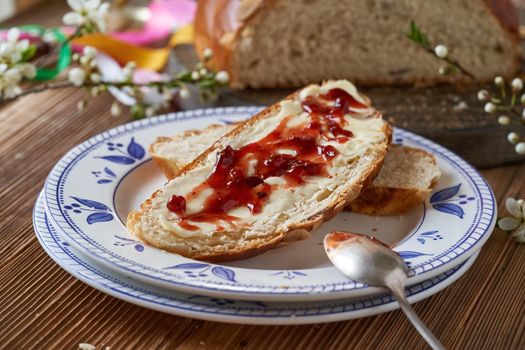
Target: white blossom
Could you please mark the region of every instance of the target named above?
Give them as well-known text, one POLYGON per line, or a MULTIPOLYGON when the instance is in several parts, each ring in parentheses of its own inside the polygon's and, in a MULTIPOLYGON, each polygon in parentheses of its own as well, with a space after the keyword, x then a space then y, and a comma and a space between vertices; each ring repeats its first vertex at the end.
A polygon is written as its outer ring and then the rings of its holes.
POLYGON ((517 200, 513 198, 507 198, 506 202, 506 206, 507 210, 511 216, 502 218, 503 219, 498 220, 498 227, 502 230, 511 232, 518 242, 525 243, 525 208, 523 200, 517 200))
POLYGON ((494 82, 496 86, 500 87, 504 86, 505 82, 503 78, 501 76, 497 76, 496 78, 495 76, 494 82))
POLYGON ((446 46, 442 45, 437 45, 434 50, 435 53, 437 57, 442 58, 446 58, 448 54, 448 50, 446 46))
POLYGON ((494 103, 490 102, 489 102, 485 104, 484 109, 486 113, 495 113, 497 111, 497 107, 494 103))
POLYGON ((213 53, 211 49, 210 48, 206 48, 203 52, 203 55, 205 60, 209 60, 213 55, 213 53))
POLYGON ((505 116, 503 115, 498 118, 498 123, 501 125, 509 125, 511 120, 510 119, 508 116, 505 116))
POLYGON ((90 81, 96 84, 100 83, 101 81, 101 75, 98 73, 91 73, 89 77, 90 81))
POLYGON ((83 50, 83 56, 87 57, 89 60, 93 60, 96 56, 97 54, 97 50, 94 48, 90 46, 85 46, 83 50))
POLYGON ((518 92, 522 90, 523 88, 523 81, 519 78, 514 78, 511 83, 511 87, 514 92, 518 92))
POLYGON ((86 73, 84 69, 77 67, 70 69, 68 76, 69 81, 70 81, 76 86, 81 86, 84 84, 86 77, 86 73))
POLYGON ((515 132, 510 132, 507 136, 507 138, 508 142, 512 144, 516 144, 520 139, 519 135, 515 132))
POLYGON ((113 102, 112 106, 111 104, 110 112, 112 116, 117 117, 121 115, 122 113, 122 109, 119 103, 115 102, 113 102))
POLYGON ((77 27, 90 27, 89 31, 99 31, 104 32, 106 29, 106 25, 105 21, 109 8, 109 3, 103 3, 99 0, 68 0, 67 2, 73 11, 66 13, 63 17, 64 24, 77 27))
POLYGON ((180 98, 184 99, 188 99, 190 96, 190 92, 188 88, 184 86, 179 90, 179 94, 180 98))
POLYGON ((515 149, 516 153, 518 153, 520 155, 525 155, 525 142, 520 142, 516 144, 515 149))
POLYGON ((10 99, 15 97, 22 93, 20 85, 24 78, 33 78, 36 74, 36 67, 32 64, 24 61, 24 55, 30 47, 30 44, 28 40, 19 40, 20 32, 18 28, 11 28, 8 32, 5 39, 0 41, 0 98, 10 99))
POLYGON ((216 81, 222 84, 226 84, 229 80, 229 74, 225 71, 220 71, 216 74, 215 79, 216 81))
POLYGON ((478 92, 477 97, 479 101, 486 101, 490 98, 490 94, 487 90, 483 89, 478 92))
POLYGON ((191 74, 191 78, 194 80, 198 80, 200 77, 200 75, 198 71, 193 71, 191 74))
POLYGON ((147 107, 145 110, 145 115, 148 117, 152 117, 155 113, 155 109, 152 107, 147 107))

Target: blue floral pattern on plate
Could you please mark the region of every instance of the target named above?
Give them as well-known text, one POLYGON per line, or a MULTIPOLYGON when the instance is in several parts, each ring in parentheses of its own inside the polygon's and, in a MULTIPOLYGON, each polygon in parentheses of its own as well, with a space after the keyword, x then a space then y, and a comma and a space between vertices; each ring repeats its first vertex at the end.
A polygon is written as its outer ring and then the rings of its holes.
MULTIPOLYGON (((88 260, 60 238, 57 232, 47 220, 41 196, 33 212, 33 221, 37 238, 46 252, 64 269, 88 285, 126 301, 146 307, 176 315, 208 320, 252 324, 299 324, 346 320, 358 317, 368 316, 396 309, 397 304, 391 294, 382 293, 364 298, 305 303, 266 303, 259 301, 245 301, 203 296, 170 291, 143 284, 132 279, 126 278, 88 260)), ((416 302, 438 292, 460 277, 474 262, 476 254, 466 262, 440 275, 406 289, 410 302, 416 302)), ((295 295, 289 298, 295 299, 295 295)))
POLYGON ((71 211, 76 214, 91 212, 86 218, 86 222, 91 225, 92 224, 100 222, 105 222, 113 220, 113 216, 109 207, 99 202, 92 200, 85 199, 77 197, 71 196, 71 197, 75 202, 64 206, 65 210, 71 211))

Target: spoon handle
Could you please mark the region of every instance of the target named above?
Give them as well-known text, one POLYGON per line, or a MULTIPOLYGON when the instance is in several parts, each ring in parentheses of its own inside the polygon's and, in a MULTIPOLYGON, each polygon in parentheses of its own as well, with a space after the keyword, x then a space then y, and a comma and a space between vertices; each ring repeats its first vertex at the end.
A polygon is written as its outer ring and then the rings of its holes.
POLYGON ((425 325, 417 315, 411 306, 408 302, 406 298, 405 293, 403 286, 397 287, 389 287, 396 298, 401 308, 409 320, 422 336, 431 347, 432 349, 437 350, 444 350, 444 347, 425 325))

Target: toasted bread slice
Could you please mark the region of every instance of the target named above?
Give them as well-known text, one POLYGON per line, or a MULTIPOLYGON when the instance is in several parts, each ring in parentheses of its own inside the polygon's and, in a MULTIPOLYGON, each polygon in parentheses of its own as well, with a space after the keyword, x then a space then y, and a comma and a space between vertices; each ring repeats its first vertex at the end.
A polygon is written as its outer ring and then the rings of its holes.
POLYGON ((311 85, 271 106, 239 125, 216 142, 141 205, 140 210, 129 214, 127 224, 129 231, 148 244, 191 258, 210 261, 234 260, 259 254, 279 244, 287 235, 299 230, 310 231, 339 212, 373 180, 380 168, 388 150, 392 128, 359 92, 348 81, 329 81, 320 86, 311 85), (240 199, 230 200, 232 195, 246 195, 252 202, 244 202, 240 199), (344 111, 335 119, 336 113, 323 111, 338 108, 344 111), (246 182, 248 177, 261 179, 255 184, 246 182), (289 159, 289 164, 282 168, 281 159, 289 159), (312 136, 311 130, 317 130, 319 136, 312 136), (300 147, 290 147, 295 142, 300 142, 300 147), (237 180, 245 187, 237 188, 237 180), (302 141, 315 143, 303 146, 302 141), (262 151, 266 152, 264 158, 259 157, 262 151), (343 94, 345 99, 334 97, 343 94))
MULTIPOLYGON (((429 195, 440 176, 440 171, 436 163, 434 156, 427 152, 416 148, 395 145, 389 150, 382 167, 376 178, 369 187, 362 192, 359 197, 344 209, 363 214, 387 216, 403 214, 423 202, 429 195)), ((168 178, 174 177, 178 171, 188 164, 220 137, 233 129, 235 125, 218 125, 214 124, 204 129, 187 131, 170 138, 166 137, 159 138, 150 147, 150 152, 153 158, 168 178)))
POLYGON ((441 174, 433 155, 425 151, 416 148, 394 145, 390 149, 379 173, 370 186, 363 191, 358 198, 350 203, 346 209, 354 212, 371 215, 396 215, 403 214, 426 200, 437 182, 441 174))

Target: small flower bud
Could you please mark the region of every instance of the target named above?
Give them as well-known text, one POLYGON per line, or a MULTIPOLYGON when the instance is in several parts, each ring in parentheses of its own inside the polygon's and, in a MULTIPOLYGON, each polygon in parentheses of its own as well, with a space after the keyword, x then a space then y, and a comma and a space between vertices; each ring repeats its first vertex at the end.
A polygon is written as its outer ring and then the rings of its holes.
POLYGON ((448 66, 442 66, 438 69, 438 73, 443 76, 448 74, 449 73, 449 69, 448 66))
POLYGON ((179 91, 179 95, 181 99, 188 99, 190 96, 190 92, 188 88, 184 87, 182 87, 179 91))
POLYGON ((90 95, 93 97, 95 97, 99 95, 100 91, 98 88, 99 87, 94 87, 90 89, 90 95))
POLYGON ((120 104, 117 102, 113 102, 112 106, 111 104, 110 112, 113 117, 117 117, 121 115, 122 114, 122 110, 120 104))
POLYGON ((220 71, 216 74, 215 79, 218 83, 224 84, 228 83, 229 79, 229 74, 225 71, 220 71))
POLYGON ((69 81, 70 81, 76 86, 80 86, 84 83, 86 75, 85 71, 81 68, 75 67, 69 71, 68 76, 69 81))
POLYGON ((72 56, 72 60, 76 62, 79 60, 80 56, 78 53, 74 53, 72 56))
POLYGON ((495 113, 497 111, 497 107, 494 103, 490 102, 489 102, 485 104, 484 109, 486 113, 495 113))
POLYGON ((516 93, 522 90, 523 88, 523 81, 519 78, 514 78, 511 83, 512 91, 516 93))
POLYGON ((200 76, 199 72, 195 71, 194 70, 191 74, 192 81, 193 80, 197 80, 201 77, 200 76))
POLYGON ((81 56, 79 60, 79 63, 82 65, 87 65, 90 61, 90 59, 89 58, 85 56, 81 56))
POLYGON ((494 81, 495 85, 499 87, 503 87, 505 83, 504 79, 500 76, 496 76, 498 77, 495 77, 494 81))
POLYGON ((434 50, 435 53, 438 58, 446 58, 448 54, 448 50, 446 46, 442 45, 437 45, 434 50))
POLYGON ((84 100, 82 100, 77 103, 77 108, 79 111, 83 111, 85 109, 87 102, 84 100))
POLYGON ((516 153, 520 154, 521 155, 525 155, 525 142, 518 142, 520 143, 516 144, 515 149, 516 153))
POLYGON ((498 118, 498 123, 501 125, 509 125, 510 123, 510 118, 507 116, 506 116, 503 115, 498 118))
POLYGON ((518 205, 521 209, 523 206, 523 205, 525 202, 523 199, 518 199, 517 202, 518 205))
POLYGON ((145 110, 145 115, 148 117, 152 117, 155 113, 155 109, 152 107, 147 107, 145 110))
POLYGON ((83 55, 89 59, 94 59, 97 53, 97 50, 94 48, 90 46, 85 46, 83 50, 83 55))
POLYGON ((211 59, 213 55, 213 53, 211 49, 210 48, 206 48, 203 52, 204 59, 207 60, 211 59))
POLYGON ((490 94, 487 90, 483 89, 483 90, 478 91, 477 96, 478 100, 481 101, 486 101, 490 99, 490 94))
POLYGON ((101 81, 101 75, 97 73, 92 73, 90 76, 91 83, 92 82, 96 84, 100 83, 101 81))
POLYGON ((518 143, 519 139, 520 139, 519 135, 515 132, 511 132, 507 135, 507 139, 509 143, 514 144, 518 143))
POLYGON ((208 72, 206 68, 202 68, 199 70, 199 74, 202 76, 205 76, 208 72))

